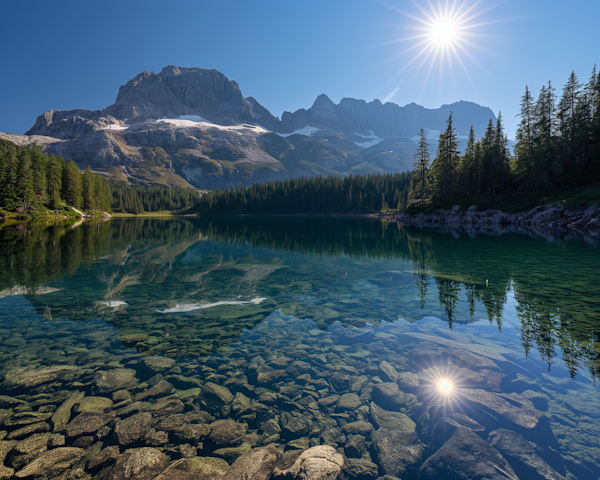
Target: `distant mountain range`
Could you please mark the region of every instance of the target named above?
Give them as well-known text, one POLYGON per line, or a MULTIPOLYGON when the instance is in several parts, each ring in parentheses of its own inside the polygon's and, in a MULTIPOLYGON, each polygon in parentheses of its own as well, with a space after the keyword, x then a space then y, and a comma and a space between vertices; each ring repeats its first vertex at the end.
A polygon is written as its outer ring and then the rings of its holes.
POLYGON ((158 74, 145 71, 120 87, 115 103, 102 110, 51 110, 39 116, 34 125, 25 135, 0 134, 0 138, 5 138, 21 145, 35 141, 49 153, 62 154, 66 159, 73 158, 81 168, 90 167, 116 179, 136 183, 214 188, 308 175, 396 172, 411 169, 416 139, 422 126, 426 129, 433 153, 451 109, 459 136, 466 137, 471 124, 482 135, 490 118, 496 119, 490 108, 463 101, 431 110, 412 103, 403 107, 393 104, 344 98, 337 105, 322 93, 310 108, 283 113, 282 118, 275 117, 252 97, 244 97, 238 84, 216 70, 167 66, 158 74))

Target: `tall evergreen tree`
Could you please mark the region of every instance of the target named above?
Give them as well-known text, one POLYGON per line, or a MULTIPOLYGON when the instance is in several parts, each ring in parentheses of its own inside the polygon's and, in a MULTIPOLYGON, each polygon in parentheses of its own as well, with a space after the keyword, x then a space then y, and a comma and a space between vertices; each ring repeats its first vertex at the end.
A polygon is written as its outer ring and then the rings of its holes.
POLYGON ((46 171, 46 179, 48 203, 49 208, 55 210, 60 208, 61 198, 60 196, 62 179, 62 164, 64 160, 58 158, 54 155, 50 155, 48 159, 46 171))
POLYGON ((427 178, 429 168, 430 156, 429 147, 423 127, 420 130, 420 140, 414 158, 415 177, 418 183, 419 195, 420 201, 423 201, 425 193, 426 178, 427 178))
POLYGON ((452 187, 459 161, 458 138, 453 122, 453 114, 451 110, 447 123, 446 129, 440 136, 436 157, 434 160, 432 167, 434 178, 434 188, 436 196, 442 200, 446 200, 452 196, 452 187))

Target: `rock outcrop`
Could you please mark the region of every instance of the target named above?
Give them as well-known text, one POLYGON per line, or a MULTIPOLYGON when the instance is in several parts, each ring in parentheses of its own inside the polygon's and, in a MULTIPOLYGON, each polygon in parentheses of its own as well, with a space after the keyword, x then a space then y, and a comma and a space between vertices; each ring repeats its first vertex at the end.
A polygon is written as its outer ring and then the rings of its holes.
POLYGON ((509 231, 514 231, 516 227, 585 229, 591 232, 600 232, 600 205, 596 204, 589 207, 559 207, 552 205, 539 206, 526 212, 510 213, 495 209, 491 209, 482 211, 473 206, 464 211, 458 204, 450 210, 439 210, 427 215, 422 213, 413 215, 405 214, 399 216, 397 220, 401 223, 408 226, 432 226, 465 227, 476 225, 494 226, 498 232, 509 231))

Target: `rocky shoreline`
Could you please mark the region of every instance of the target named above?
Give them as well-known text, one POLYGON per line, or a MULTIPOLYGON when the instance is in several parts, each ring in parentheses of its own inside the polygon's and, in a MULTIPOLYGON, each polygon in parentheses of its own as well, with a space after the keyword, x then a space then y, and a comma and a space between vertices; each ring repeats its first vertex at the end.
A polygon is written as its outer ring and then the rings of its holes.
POLYGON ((397 221, 408 226, 422 226, 435 225, 458 226, 481 225, 524 227, 564 228, 580 230, 584 229, 595 234, 600 233, 600 204, 596 204, 589 207, 559 207, 552 205, 546 205, 534 208, 526 212, 508 213, 497 209, 479 210, 475 205, 464 211, 458 204, 450 210, 439 210, 429 214, 420 213, 415 215, 405 214, 397 217, 397 221))

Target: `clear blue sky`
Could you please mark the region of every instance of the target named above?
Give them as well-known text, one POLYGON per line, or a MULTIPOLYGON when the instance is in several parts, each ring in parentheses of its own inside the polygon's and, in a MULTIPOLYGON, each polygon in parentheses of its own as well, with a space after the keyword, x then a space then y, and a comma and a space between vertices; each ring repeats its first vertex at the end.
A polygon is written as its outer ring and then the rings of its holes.
MULTIPOLYGON (((303 0, 249 1, 156 1, 152 0, 54 1, 1 0, 0 5, 0 45, 3 65, 0 74, 0 132, 23 133, 32 126, 37 116, 50 109, 101 109, 113 103, 119 87, 144 69, 159 72, 166 64, 217 69, 240 84, 244 96, 253 96, 276 116, 287 110, 310 107, 318 94, 325 93, 337 103, 342 97, 383 100, 395 92, 390 101, 402 105, 412 102, 432 108, 464 99, 502 111, 510 138, 514 137, 519 100, 527 83, 536 96, 542 84, 551 79, 559 94, 572 69, 586 83, 595 62, 600 63, 600 0, 545 0, 465 1, 463 7, 476 17, 466 22, 469 43, 461 43, 468 54, 460 50, 463 64, 455 57, 442 63, 429 59, 418 71, 419 59, 406 67, 417 52, 415 30, 424 14, 412 1, 303 0)), ((433 11, 445 8, 447 2, 431 2, 433 11)))

